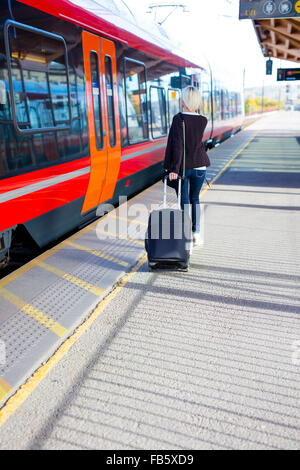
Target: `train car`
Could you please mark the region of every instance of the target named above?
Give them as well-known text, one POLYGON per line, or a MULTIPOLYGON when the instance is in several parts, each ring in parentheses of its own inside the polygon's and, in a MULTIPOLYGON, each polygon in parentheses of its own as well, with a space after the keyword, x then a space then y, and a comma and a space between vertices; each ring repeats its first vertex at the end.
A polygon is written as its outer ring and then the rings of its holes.
POLYGON ((223 82, 225 77, 215 75, 206 59, 190 60, 186 54, 176 51, 169 40, 127 20, 116 12, 90 0, 86 2, 88 9, 80 6, 80 2, 64 0, 5 0, 0 3, 0 256, 0 263, 5 263, 15 233, 28 237, 41 247, 94 218, 99 204, 106 202, 117 203, 119 195, 130 195, 157 181, 162 174, 164 154, 168 132, 173 116, 181 110, 181 89, 190 84, 198 87, 202 94, 202 114, 206 115, 209 121, 204 138, 208 146, 216 144, 241 128, 243 117, 241 86, 223 82))

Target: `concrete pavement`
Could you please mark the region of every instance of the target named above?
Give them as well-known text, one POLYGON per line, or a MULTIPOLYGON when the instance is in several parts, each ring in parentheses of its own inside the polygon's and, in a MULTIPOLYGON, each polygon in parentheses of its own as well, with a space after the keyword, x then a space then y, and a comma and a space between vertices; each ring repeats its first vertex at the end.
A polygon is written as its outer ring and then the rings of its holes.
POLYGON ((167 272, 149 274, 146 263, 119 291, 89 328, 0 429, 0 449, 300 449, 300 378, 300 294, 300 217, 300 148, 295 121, 300 113, 280 113, 265 118, 253 126, 258 132, 258 136, 202 198, 205 208, 205 245, 193 251, 189 273, 167 272), (286 142, 282 149, 277 142, 270 153, 270 143, 279 136, 286 142))

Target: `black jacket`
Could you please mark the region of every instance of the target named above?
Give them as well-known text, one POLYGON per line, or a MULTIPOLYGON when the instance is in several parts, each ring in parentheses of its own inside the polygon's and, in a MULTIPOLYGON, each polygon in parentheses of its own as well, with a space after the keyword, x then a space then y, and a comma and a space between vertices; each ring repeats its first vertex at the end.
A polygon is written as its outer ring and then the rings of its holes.
POLYGON ((206 152, 204 144, 202 141, 203 134, 207 124, 207 118, 201 115, 195 115, 179 113, 173 117, 173 119, 168 138, 165 156, 164 167, 167 171, 179 174, 182 170, 183 148, 183 130, 182 119, 184 120, 186 132, 186 169, 190 169, 205 166, 210 166, 210 162, 206 152))

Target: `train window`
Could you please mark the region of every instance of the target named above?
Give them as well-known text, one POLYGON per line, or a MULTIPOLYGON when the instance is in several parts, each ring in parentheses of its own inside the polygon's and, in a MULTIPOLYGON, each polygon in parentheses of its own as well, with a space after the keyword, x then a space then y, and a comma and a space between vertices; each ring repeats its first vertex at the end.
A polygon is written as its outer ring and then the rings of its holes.
POLYGON ((64 39, 60 36, 12 21, 7 21, 4 28, 6 49, 8 60, 8 67, 14 126, 19 135, 31 135, 35 133, 42 133, 71 128, 71 106, 66 45, 64 39), (33 118, 37 113, 41 119, 33 118))
POLYGON ((70 86, 71 104, 72 116, 72 120, 77 120, 79 117, 79 112, 80 114, 79 108, 79 104, 77 94, 76 78, 77 80, 76 74, 74 68, 70 66, 69 71, 70 86))
POLYGON ((26 98, 25 84, 24 75, 24 71, 20 67, 19 62, 15 59, 11 59, 11 73, 13 82, 16 86, 16 89, 14 93, 15 103, 15 111, 18 123, 22 123, 23 125, 28 127, 30 126, 29 117, 29 112, 28 101, 26 98))
POLYGON ((230 111, 229 106, 230 108, 229 98, 229 94, 227 90, 222 90, 221 93, 221 109, 222 119, 225 120, 230 119, 230 111))
POLYGON ((23 93, 23 98, 18 103, 15 98, 16 108, 18 115, 18 125, 23 126, 21 127, 32 129, 49 128, 53 128, 55 124, 54 113, 51 103, 50 95, 48 91, 47 76, 47 71, 35 71, 33 74, 32 70, 23 70, 23 77, 25 85, 25 93, 23 93), (35 109, 40 118, 37 122, 32 122, 29 117, 34 115, 34 111, 35 109), (32 89, 37 90, 44 96, 38 96, 36 92, 31 92, 32 89), (28 107, 28 120, 26 119, 27 115, 25 111, 28 107), (22 117, 20 114, 22 111, 22 117), (35 124, 39 124, 36 127, 35 124))
POLYGON ((96 52, 91 52, 90 57, 91 71, 92 89, 93 101, 94 117, 95 127, 96 145, 98 150, 103 149, 103 135, 102 122, 101 105, 100 88, 99 65, 98 56, 96 52))
POLYGON ((167 134, 166 108, 165 92, 164 88, 151 86, 150 89, 151 114, 151 125, 152 137, 155 138, 161 137, 167 134))
POLYGON ((230 96, 228 91, 226 89, 225 93, 226 113, 226 117, 227 115, 226 119, 230 119, 231 115, 230 108, 230 96))
POLYGON ((74 65, 75 74, 74 75, 74 82, 71 82, 71 87, 72 93, 71 97, 72 101, 72 119, 73 117, 73 108, 77 108, 79 114, 78 119, 72 120, 72 126, 74 124, 75 141, 79 138, 80 152, 79 156, 87 156, 89 151, 88 121, 87 116, 86 94, 85 87, 84 69, 82 48, 80 43, 77 48, 73 48, 70 57, 74 65))
POLYGON ((211 101, 210 88, 208 83, 204 82, 202 84, 202 91, 201 89, 202 95, 202 99, 201 114, 209 118, 211 113, 211 101))
POLYGON ((231 117, 235 117, 237 114, 237 105, 236 94, 235 92, 231 92, 230 95, 230 105, 231 117))
POLYGON ((121 144, 122 148, 127 146, 128 144, 127 128, 126 117, 126 113, 125 96, 123 78, 120 73, 119 75, 118 73, 118 92, 119 112, 120 126, 121 144))
POLYGON ((7 95, 6 84, 5 80, 1 79, 1 75, 0 78, 0 106, 4 106, 6 105, 8 100, 7 99, 7 95))
POLYGON ((236 93, 237 110, 237 114, 240 115, 242 114, 242 98, 240 93, 236 93))
POLYGON ((214 86, 213 105, 213 115, 215 120, 220 120, 221 118, 221 99, 220 84, 217 82, 215 82, 214 86))
POLYGON ((10 106, 9 93, 8 76, 7 65, 5 56, 2 54, 0 49, 0 121, 7 121, 11 120, 10 106))
POLYGON ((114 93, 112 69, 112 62, 110 57, 106 55, 105 58, 105 69, 106 85, 107 105, 109 132, 110 145, 112 147, 116 145, 116 133, 115 124, 114 101, 114 93))
POLYGON ((62 125, 66 126, 70 120, 70 115, 68 99, 66 76, 66 70, 65 65, 58 62, 52 61, 49 66, 48 73, 48 78, 50 89, 50 100, 53 110, 53 114, 54 122, 55 126, 62 125))
POLYGON ((173 117, 178 113, 180 112, 181 105, 180 102, 180 94, 179 90, 169 89, 168 90, 168 118, 169 126, 171 125, 173 117))
POLYGON ((125 75, 126 109, 126 113, 128 136, 129 143, 135 143, 148 139, 148 128, 147 105, 146 74, 145 66, 141 62, 125 59, 124 71, 125 75))
MULTIPOLYGON (((4 41, 0 41, 0 179, 9 176, 13 176, 55 165, 61 162, 87 157, 89 153, 89 143, 84 72, 84 63, 80 33, 75 26, 67 25, 73 29, 72 38, 78 38, 69 44, 68 65, 68 78, 66 69, 65 48, 61 41, 48 42, 48 36, 42 37, 34 30, 31 37, 26 36, 30 41, 28 48, 18 55, 11 56, 11 47, 7 50, 4 41), (46 41, 48 47, 52 44, 59 47, 52 51, 51 57, 43 62, 37 54, 38 42, 46 41), (70 115, 69 107, 68 86, 70 90, 72 122, 70 129, 68 120, 70 115), (30 135, 17 132, 16 124, 22 130, 30 130, 30 135), (15 121, 14 123, 12 109, 14 105, 15 121), (10 90, 15 91, 12 99, 10 90)), ((16 40, 18 45, 24 33, 29 34, 16 26, 16 30, 9 29, 9 42, 16 40)), ((59 23, 56 29, 63 35, 64 31, 59 23)), ((36 21, 38 25, 39 20, 37 15, 36 21)), ((53 24, 57 25, 54 17, 53 24)))

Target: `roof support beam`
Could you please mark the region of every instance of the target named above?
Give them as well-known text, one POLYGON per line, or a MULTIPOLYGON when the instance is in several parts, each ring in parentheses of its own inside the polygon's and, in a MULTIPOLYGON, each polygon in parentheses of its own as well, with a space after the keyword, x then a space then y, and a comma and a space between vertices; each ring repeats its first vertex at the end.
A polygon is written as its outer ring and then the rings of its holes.
MULTIPOLYGON (((281 57, 279 58, 284 58, 285 54, 288 53, 288 55, 294 57, 294 59, 293 60, 298 61, 300 62, 300 49, 297 48, 293 49, 289 49, 287 50, 284 45, 278 45, 280 44, 275 45, 270 42, 265 41, 262 45, 266 48, 266 50, 274 48, 276 49, 277 53, 279 52, 281 53, 281 57)), ((290 58, 287 60, 292 60, 290 58)))
POLYGON ((263 54, 266 58, 272 56, 278 58, 300 62, 300 18, 280 18, 278 19, 269 19, 253 20, 253 24, 255 28, 258 40, 262 49, 263 54))

